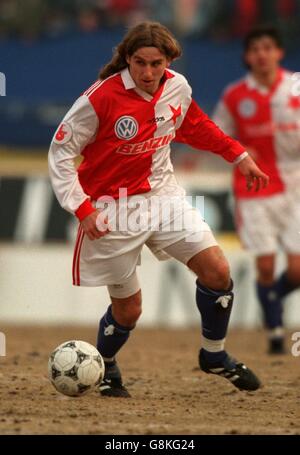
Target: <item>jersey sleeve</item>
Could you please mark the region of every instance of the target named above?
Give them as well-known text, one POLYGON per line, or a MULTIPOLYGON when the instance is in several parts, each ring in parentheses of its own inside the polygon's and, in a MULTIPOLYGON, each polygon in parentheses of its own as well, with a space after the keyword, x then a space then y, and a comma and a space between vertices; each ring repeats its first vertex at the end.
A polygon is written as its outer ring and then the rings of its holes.
POLYGON ((90 197, 85 193, 80 183, 74 162, 74 158, 79 155, 86 145, 90 144, 95 139, 99 125, 98 117, 94 109, 87 96, 83 95, 78 99, 67 113, 55 133, 51 143, 48 156, 49 172, 52 185, 56 196, 59 202, 62 207, 82 220, 95 210, 90 201, 90 197))
POLYGON ((236 128, 234 119, 231 113, 224 100, 220 99, 213 113, 212 119, 219 127, 224 133, 233 137, 237 136, 236 135, 236 128))
POLYGON ((200 108, 190 95, 190 102, 182 122, 176 133, 175 141, 187 144, 197 149, 210 151, 221 156, 229 162, 237 162, 238 158, 245 152, 245 148, 239 143, 224 133, 200 108))

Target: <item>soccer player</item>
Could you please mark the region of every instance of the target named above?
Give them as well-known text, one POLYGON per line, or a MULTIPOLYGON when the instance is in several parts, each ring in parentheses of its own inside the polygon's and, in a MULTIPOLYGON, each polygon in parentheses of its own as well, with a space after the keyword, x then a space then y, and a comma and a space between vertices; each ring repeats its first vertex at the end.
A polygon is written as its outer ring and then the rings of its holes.
MULTIPOLYGON (((223 133, 202 111, 192 98, 191 89, 185 78, 169 68, 170 63, 181 55, 181 48, 168 29, 158 23, 144 22, 131 29, 117 47, 111 61, 103 68, 97 81, 80 96, 63 119, 54 136, 49 150, 49 167, 53 187, 61 206, 79 218, 79 227, 73 262, 73 283, 77 286, 107 286, 111 299, 111 304, 100 321, 97 344, 97 348, 105 360, 106 372, 100 391, 103 396, 130 397, 123 383, 115 355, 126 342, 141 313, 142 296, 136 270, 143 245, 147 245, 158 258, 168 255, 183 263, 196 274, 196 302, 202 317, 202 346, 199 352, 199 364, 203 371, 225 377, 241 390, 256 390, 261 384, 253 372, 242 363, 233 359, 223 348, 233 301, 233 287, 228 264, 210 229, 198 212, 187 203, 184 190, 177 184, 170 158, 170 142, 174 140, 216 153, 238 168, 245 177, 249 190, 258 190, 267 185, 269 177, 258 168, 243 146, 223 133), (101 202, 115 202, 118 220, 126 197, 119 194, 126 189, 127 204, 126 209, 131 218, 136 216, 135 199, 139 194, 148 203, 158 197, 165 202, 177 196, 177 203, 171 207, 169 217, 154 216, 155 229, 136 229, 132 227, 119 227, 123 219, 112 228, 101 202), (178 220, 180 214, 187 215, 189 225, 173 229, 172 224, 178 220), (81 153, 83 160, 78 169, 74 167, 73 159, 81 153)), ((140 216, 149 215, 148 204, 140 216)))
POLYGON ((293 75, 279 66, 284 54, 281 38, 275 28, 267 26, 259 26, 249 32, 244 41, 244 61, 249 70, 247 75, 227 88, 218 104, 213 118, 223 131, 237 138, 247 149, 258 166, 270 176, 270 184, 258 193, 244 191, 243 176, 237 166, 234 171, 234 191, 236 202, 236 224, 242 244, 255 255, 257 278, 256 286, 258 298, 263 312, 265 326, 268 330, 268 349, 271 354, 284 353, 283 299, 300 284, 300 237, 299 233, 300 219, 300 99, 295 90, 297 81, 293 75), (285 253, 287 265, 285 270, 279 277, 275 277, 276 256, 280 246, 285 253))

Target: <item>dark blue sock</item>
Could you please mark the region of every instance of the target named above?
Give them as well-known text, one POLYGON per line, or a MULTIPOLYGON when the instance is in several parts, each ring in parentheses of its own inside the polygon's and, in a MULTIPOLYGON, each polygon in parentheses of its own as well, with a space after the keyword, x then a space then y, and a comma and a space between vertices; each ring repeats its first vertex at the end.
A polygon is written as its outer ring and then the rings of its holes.
POLYGON ((275 284, 276 290, 279 296, 282 298, 286 297, 288 294, 300 287, 300 284, 296 284, 292 283, 288 278, 286 270, 277 280, 275 284))
POLYGON ((122 326, 115 321, 112 314, 112 306, 110 305, 101 320, 100 319, 97 341, 97 348, 101 355, 105 358, 113 358, 125 343, 129 337, 131 330, 135 327, 126 327, 122 326))
POLYGON ((204 337, 213 340, 221 340, 225 338, 229 321, 233 300, 233 294, 232 290, 233 286, 232 281, 229 291, 214 291, 204 286, 197 280, 196 300, 198 309, 199 309, 202 319, 202 333, 204 337))
POLYGON ((232 291, 233 283, 228 291, 215 291, 205 287, 197 280, 196 285, 197 285, 196 296, 196 302, 202 318, 202 332, 204 337, 213 340, 220 340, 225 338, 230 317, 234 296, 232 291))
MULTIPOLYGON (((220 340, 225 339, 226 335, 234 297, 232 290, 233 286, 232 282, 229 290, 219 291, 215 291, 205 287, 197 279, 196 283, 197 287, 196 292, 196 302, 202 318, 202 333, 205 338, 212 340, 220 340)), ((206 359, 211 362, 218 362, 223 360, 227 355, 226 351, 210 352, 204 350, 206 359)))
POLYGON ((224 361, 227 356, 228 358, 228 355, 226 351, 224 350, 216 352, 211 352, 204 349, 202 349, 204 355, 206 360, 211 364, 218 364, 224 361))
POLYGON ((281 297, 277 289, 277 282, 270 286, 264 286, 257 282, 256 286, 258 298, 262 308, 263 312, 264 319, 265 325, 268 329, 272 329, 283 326, 283 307, 281 297))

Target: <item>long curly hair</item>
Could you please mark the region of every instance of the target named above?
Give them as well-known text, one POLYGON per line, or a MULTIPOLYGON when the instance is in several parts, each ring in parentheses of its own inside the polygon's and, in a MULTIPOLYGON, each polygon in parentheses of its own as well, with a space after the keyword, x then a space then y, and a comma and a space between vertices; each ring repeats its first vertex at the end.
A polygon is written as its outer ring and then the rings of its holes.
POLYGON ((172 61, 178 58, 182 55, 182 51, 181 47, 170 31, 163 25, 157 22, 145 21, 131 28, 125 36, 122 42, 114 49, 114 53, 111 61, 104 66, 100 71, 99 78, 103 80, 116 73, 124 69, 128 66, 126 59, 127 56, 131 56, 139 49, 143 47, 155 47, 171 61, 172 61))

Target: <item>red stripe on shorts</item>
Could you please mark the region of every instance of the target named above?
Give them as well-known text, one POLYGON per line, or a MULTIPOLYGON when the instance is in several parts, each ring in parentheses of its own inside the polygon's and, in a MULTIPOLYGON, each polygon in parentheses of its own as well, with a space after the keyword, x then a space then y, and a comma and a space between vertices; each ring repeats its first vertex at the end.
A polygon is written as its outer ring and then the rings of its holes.
POLYGON ((80 273, 79 268, 80 256, 80 252, 84 235, 83 229, 82 229, 81 225, 79 225, 76 242, 75 245, 73 259, 72 271, 73 279, 73 285, 80 285, 80 273))

